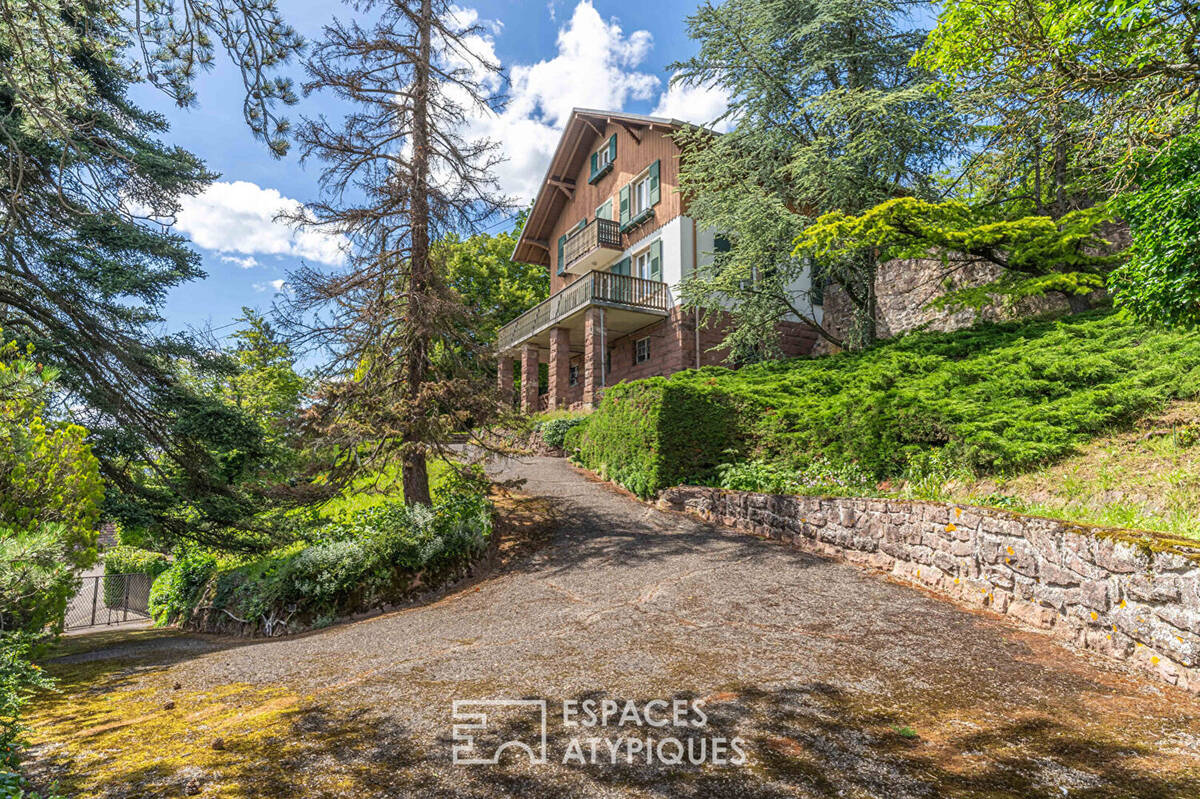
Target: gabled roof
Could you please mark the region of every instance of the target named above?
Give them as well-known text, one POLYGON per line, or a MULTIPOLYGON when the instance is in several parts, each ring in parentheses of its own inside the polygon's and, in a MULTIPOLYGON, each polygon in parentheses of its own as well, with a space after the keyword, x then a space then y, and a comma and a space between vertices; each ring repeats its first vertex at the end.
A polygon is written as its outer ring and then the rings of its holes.
POLYGON ((513 260, 526 263, 550 265, 550 232, 567 199, 567 194, 558 187, 573 190, 576 176, 591 152, 591 143, 599 137, 607 124, 616 123, 628 128, 673 131, 689 124, 679 120, 629 113, 575 108, 571 112, 542 182, 532 209, 524 225, 513 253, 513 260))

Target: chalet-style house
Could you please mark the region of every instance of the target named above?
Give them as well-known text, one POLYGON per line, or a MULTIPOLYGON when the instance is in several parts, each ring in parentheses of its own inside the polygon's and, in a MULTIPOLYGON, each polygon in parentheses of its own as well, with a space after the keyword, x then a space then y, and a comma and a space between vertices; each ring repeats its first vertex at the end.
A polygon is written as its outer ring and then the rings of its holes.
MULTIPOLYGON (((577 109, 572 112, 516 246, 513 259, 550 269, 551 296, 501 329, 498 336, 498 378, 501 391, 511 398, 514 384, 514 357, 520 360, 522 410, 594 407, 604 387, 624 380, 669 374, 688 368, 722 363, 725 357, 712 349, 723 337, 720 327, 701 327, 696 313, 680 308, 677 287, 696 267, 710 261, 726 240, 696 225, 677 189, 680 151, 670 135, 686 123, 632 114, 577 109), (539 397, 538 363, 549 362, 548 394, 539 397)), ((809 353, 817 337, 809 327, 798 322, 781 324, 785 352, 791 355, 809 353)))

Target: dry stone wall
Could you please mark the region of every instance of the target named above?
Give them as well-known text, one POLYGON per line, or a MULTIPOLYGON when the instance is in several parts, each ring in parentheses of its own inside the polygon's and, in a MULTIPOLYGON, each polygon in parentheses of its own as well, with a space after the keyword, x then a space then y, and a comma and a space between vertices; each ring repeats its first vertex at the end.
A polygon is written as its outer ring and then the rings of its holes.
POLYGON ((932 589, 968 606, 990 609, 1068 640, 1081 647, 1124 660, 1172 684, 1200 694, 1200 544, 1143 533, 1096 528, 987 508, 937 503, 877 499, 780 496, 687 486, 664 490, 658 501, 661 508, 692 513, 708 520, 781 541, 804 550, 889 573, 897 579, 932 589))

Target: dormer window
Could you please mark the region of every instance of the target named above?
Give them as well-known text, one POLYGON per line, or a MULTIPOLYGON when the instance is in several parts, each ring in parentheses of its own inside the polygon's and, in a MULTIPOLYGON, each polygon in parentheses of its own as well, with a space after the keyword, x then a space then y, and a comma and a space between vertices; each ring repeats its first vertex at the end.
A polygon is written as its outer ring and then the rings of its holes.
POLYGON ((613 169, 616 157, 616 134, 612 134, 599 149, 591 154, 589 183, 594 183, 613 169))

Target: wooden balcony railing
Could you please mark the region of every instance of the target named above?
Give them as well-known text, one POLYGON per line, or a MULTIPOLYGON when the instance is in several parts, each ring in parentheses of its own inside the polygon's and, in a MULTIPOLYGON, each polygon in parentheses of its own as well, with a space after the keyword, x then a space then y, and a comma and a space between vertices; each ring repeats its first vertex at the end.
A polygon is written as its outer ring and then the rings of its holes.
POLYGON ((606 272, 593 271, 586 274, 500 329, 497 340, 497 347, 500 352, 507 351, 585 307, 594 304, 642 309, 660 315, 665 315, 671 305, 666 283, 606 272))
POLYGON ((564 244, 564 264, 566 269, 590 254, 598 250, 622 250, 619 225, 614 221, 601 218, 597 218, 568 237, 564 244))

